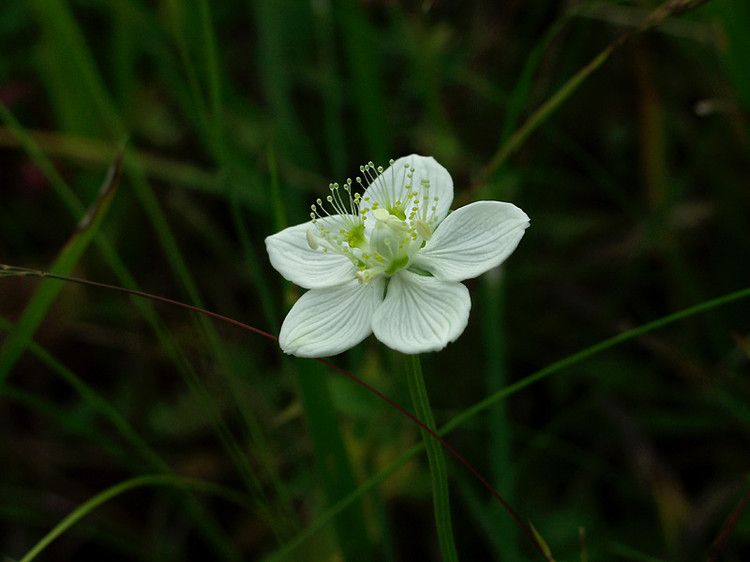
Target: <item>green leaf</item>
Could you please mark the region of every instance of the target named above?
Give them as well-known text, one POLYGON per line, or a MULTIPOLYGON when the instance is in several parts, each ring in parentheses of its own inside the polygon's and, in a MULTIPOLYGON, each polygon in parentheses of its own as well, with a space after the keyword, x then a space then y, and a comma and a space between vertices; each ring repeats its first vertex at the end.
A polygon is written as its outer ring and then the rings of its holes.
MULTIPOLYGON (((77 230, 66 243, 49 269, 52 274, 69 275, 86 251, 100 227, 112 201, 121 177, 123 152, 121 150, 109 171, 95 200, 78 224, 77 230)), ((34 334, 52 306, 63 286, 59 281, 43 280, 22 314, 15 327, 0 349, 0 384, 2 384, 30 343, 34 334)))

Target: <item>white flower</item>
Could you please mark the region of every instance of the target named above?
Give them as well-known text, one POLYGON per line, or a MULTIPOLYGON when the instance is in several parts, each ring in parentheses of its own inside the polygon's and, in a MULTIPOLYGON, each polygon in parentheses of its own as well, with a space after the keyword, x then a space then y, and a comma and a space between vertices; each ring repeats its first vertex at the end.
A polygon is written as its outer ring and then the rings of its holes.
POLYGON ((460 281, 475 277, 500 264, 512 253, 529 225, 529 217, 510 202, 478 201, 448 214, 453 198, 453 182, 447 170, 431 157, 411 155, 391 162, 385 170, 370 163, 359 168, 364 178, 349 179, 341 186, 331 183, 328 197, 311 206, 311 222, 287 228, 265 239, 271 263, 287 280, 309 290, 294 305, 284 321, 279 336, 279 343, 284 352, 303 357, 319 357, 337 354, 356 345, 372 333, 382 342, 393 349, 410 354, 440 350, 459 336, 467 325, 471 304, 468 290, 460 281), (355 191, 357 187, 366 188, 362 195, 355 191))

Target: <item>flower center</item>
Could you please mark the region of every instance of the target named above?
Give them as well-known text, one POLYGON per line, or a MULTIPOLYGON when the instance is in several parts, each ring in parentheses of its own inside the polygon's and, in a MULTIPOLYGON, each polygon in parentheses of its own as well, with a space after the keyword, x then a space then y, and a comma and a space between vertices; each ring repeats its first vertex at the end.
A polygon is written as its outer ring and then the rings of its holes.
POLYGON ((370 246, 376 254, 384 259, 385 275, 391 275, 408 264, 409 259, 415 237, 407 222, 383 208, 379 208, 373 211, 373 217, 377 220, 370 237, 370 246))
POLYGON ((323 200, 318 198, 311 208, 312 227, 306 232, 307 242, 311 249, 325 253, 334 252, 345 256, 350 259, 357 269, 356 275, 360 282, 367 282, 377 276, 384 275, 389 277, 407 266, 413 257, 430 237, 439 220, 436 214, 438 197, 431 197, 431 187, 429 178, 422 178, 418 186, 414 185, 415 168, 407 163, 403 169, 397 169, 392 159, 388 172, 371 162, 359 168, 365 178, 357 177, 355 182, 368 192, 363 196, 352 191, 354 183, 350 177, 341 185, 335 183, 329 184, 330 194, 323 200), (367 220, 374 220, 374 226, 367 220))

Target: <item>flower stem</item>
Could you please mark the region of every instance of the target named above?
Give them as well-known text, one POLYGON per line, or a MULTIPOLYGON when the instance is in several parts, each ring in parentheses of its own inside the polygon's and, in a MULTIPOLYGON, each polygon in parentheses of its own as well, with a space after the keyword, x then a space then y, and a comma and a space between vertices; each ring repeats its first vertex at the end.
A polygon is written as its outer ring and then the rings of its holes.
MULTIPOLYGON (((444 562, 457 562, 458 558, 453 535, 447 472, 445 458, 440 443, 424 430, 421 431, 427 454, 432 483, 435 519, 440 548, 444 562)), ((407 379, 411 397, 417 417, 429 427, 435 429, 436 427, 423 376, 419 355, 405 356, 407 379)))

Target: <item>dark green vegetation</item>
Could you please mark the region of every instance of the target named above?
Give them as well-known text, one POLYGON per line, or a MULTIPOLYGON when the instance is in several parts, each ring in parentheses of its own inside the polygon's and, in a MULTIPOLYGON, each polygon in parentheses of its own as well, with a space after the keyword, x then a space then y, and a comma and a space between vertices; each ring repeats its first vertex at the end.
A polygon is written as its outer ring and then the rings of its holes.
MULTIPOLYGON (((306 218, 310 202, 369 160, 379 163, 410 152, 433 155, 453 173, 458 205, 481 198, 513 201, 529 214, 533 224, 502 272, 469 282, 474 307, 466 334, 441 353, 423 357, 424 376, 438 427, 452 429, 447 439, 487 476, 523 519, 531 520, 557 560, 750 560, 750 514, 739 511, 712 550, 723 523, 750 488, 750 298, 710 303, 644 333, 627 330, 750 285, 750 4, 745 0, 713 0, 679 15, 660 12, 652 29, 616 40, 639 27, 659 2, 411 2, 324 0, 190 1, 2 0, 0 12, 0 262, 55 271, 141 289, 209 308, 275 333, 299 289, 284 284, 266 261, 263 237, 306 218), (122 143, 126 143, 120 187, 97 202, 97 193, 122 143), (594 353, 573 354, 624 332, 594 353), (76 226, 89 208, 96 213, 83 229, 76 226)), ((28 277, 0 277, 0 555, 19 560, 52 529, 62 533, 39 554, 39 560, 429 560, 439 558, 428 469, 418 428, 398 412, 320 363, 284 357, 269 340, 182 310, 105 290, 28 277)), ((447 456, 453 525, 460 560, 543 560, 517 525, 463 467, 447 456)), ((372 339, 334 360, 402 404, 410 404, 407 379, 398 359, 372 339)))

